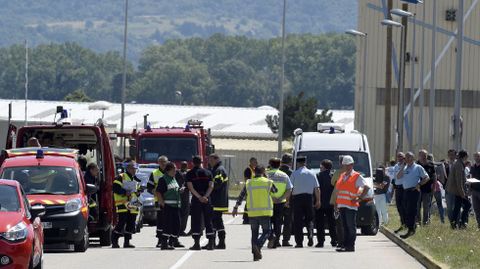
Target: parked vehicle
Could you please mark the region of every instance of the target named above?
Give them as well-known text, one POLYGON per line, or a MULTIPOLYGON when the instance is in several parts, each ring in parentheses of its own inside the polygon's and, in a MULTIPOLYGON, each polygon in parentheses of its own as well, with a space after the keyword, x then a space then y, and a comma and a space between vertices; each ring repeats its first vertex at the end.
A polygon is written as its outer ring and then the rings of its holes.
POLYGON ((142 187, 145 187, 145 191, 141 193, 140 199, 142 203, 142 209, 140 213, 141 221, 141 225, 146 224, 153 226, 157 225, 156 224, 156 217, 157 211, 155 207, 155 202, 154 195, 149 193, 146 189, 147 183, 152 172, 159 167, 158 164, 151 163, 153 164, 139 164, 136 176, 142 181, 141 184, 142 187))
POLYGON ((96 192, 97 188, 93 185, 85 184, 82 172, 76 160, 76 150, 68 149, 26 148, 7 150, 7 157, 0 169, 1 178, 19 181, 29 201, 32 206, 40 205, 46 208, 46 213, 42 217, 42 223, 45 234, 45 244, 74 244, 74 251, 83 252, 87 250, 89 245, 88 213, 88 196, 96 192))
POLYGON ((40 269, 43 267, 43 243, 44 239, 42 225, 39 217, 46 212, 44 206, 35 206, 31 207, 24 193, 20 184, 16 181, 0 179, 0 268, 31 269, 29 268, 40 269))
POLYGON ((340 155, 351 155, 355 161, 354 169, 362 174, 370 188, 367 199, 360 204, 357 216, 357 225, 361 230, 362 234, 369 235, 374 235, 378 233, 379 222, 374 203, 373 196, 373 177, 370 151, 366 135, 360 133, 355 130, 347 134, 342 126, 334 124, 326 124, 318 123, 318 132, 304 132, 300 129, 295 130, 294 149, 294 160, 298 156, 307 156, 307 166, 317 174, 320 169, 320 164, 325 158, 333 162, 333 169, 339 169, 340 165, 338 160, 340 155))
POLYGON ((99 166, 100 172, 97 185, 98 191, 95 197, 97 206, 96 214, 88 223, 88 230, 91 237, 99 237, 101 246, 109 246, 111 243, 111 235, 114 222, 114 210, 112 186, 116 174, 116 170, 113 151, 111 144, 111 139, 102 120, 98 120, 96 124, 91 125, 85 124, 73 124, 69 123, 67 112, 63 107, 57 107, 57 114, 61 114, 60 120, 50 124, 25 126, 17 129, 14 125, 10 126, 9 135, 7 139, 7 149, 26 147, 30 138, 37 138, 42 147, 69 148, 78 149, 78 155, 87 158, 88 162, 94 162, 99 166))

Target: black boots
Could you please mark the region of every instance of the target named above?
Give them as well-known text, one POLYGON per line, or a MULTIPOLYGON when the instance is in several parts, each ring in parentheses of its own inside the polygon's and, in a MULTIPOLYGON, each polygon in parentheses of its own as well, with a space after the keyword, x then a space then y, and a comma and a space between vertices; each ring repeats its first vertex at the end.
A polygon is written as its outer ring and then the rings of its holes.
POLYGON ((256 245, 253 245, 252 247, 253 261, 258 261, 263 258, 262 257, 262 256, 260 248, 256 245))
POLYGON ((194 237, 194 240, 195 242, 193 246, 188 249, 193 250, 197 251, 201 250, 200 243, 200 238, 198 237, 194 237))
POLYGON ((178 239, 179 238, 174 237, 170 237, 169 241, 169 245, 175 248, 184 248, 185 246, 180 243, 178 239))
POLYGON ((158 242, 157 243, 156 248, 161 248, 162 243, 162 239, 160 238, 158 238, 158 242))
POLYGON ((415 233, 415 229, 408 229, 408 232, 404 235, 399 236, 403 239, 407 239, 409 237, 414 235, 415 233))
POLYGON ((135 246, 131 244, 130 245, 130 241, 132 236, 131 234, 125 234, 125 238, 123 247, 126 248, 135 248, 135 246))
POLYGON ((112 237, 111 235, 112 241, 112 248, 120 248, 119 244, 118 243, 118 239, 119 241, 120 234, 113 232, 112 233, 112 237))
POLYGON ((219 241, 218 245, 215 246, 215 249, 226 249, 225 239, 226 237, 226 232, 224 231, 219 231, 218 233, 219 241))
POLYGON ((174 250, 174 247, 170 246, 169 242, 168 241, 168 237, 162 236, 161 243, 161 250, 174 250))

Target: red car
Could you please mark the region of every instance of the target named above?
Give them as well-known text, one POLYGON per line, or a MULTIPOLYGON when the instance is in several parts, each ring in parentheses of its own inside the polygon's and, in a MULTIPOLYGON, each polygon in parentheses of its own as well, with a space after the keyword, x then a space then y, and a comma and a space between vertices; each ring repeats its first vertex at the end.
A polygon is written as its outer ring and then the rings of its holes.
POLYGON ((0 179, 0 268, 17 269, 31 268, 40 269, 43 265, 43 230, 39 216, 45 213, 45 208, 42 206, 31 207, 24 193, 20 184, 16 181, 0 179))

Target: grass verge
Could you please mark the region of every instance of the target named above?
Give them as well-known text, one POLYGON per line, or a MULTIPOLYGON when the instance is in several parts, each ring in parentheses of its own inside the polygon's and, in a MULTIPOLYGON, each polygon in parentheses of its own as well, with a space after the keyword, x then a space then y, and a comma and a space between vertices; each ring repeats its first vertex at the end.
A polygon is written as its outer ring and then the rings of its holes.
MULTIPOLYGON (((451 230, 449 223, 442 224, 437 214, 432 216, 431 224, 426 226, 419 226, 415 235, 407 239, 406 242, 422 252, 426 253, 437 261, 455 269, 459 268, 463 269, 480 268, 480 232, 477 228, 475 219, 471 217, 469 221, 471 225, 465 230, 451 230)), ((386 227, 392 230, 397 229, 400 225, 399 217, 395 206, 391 205, 389 209, 390 222, 386 227)))

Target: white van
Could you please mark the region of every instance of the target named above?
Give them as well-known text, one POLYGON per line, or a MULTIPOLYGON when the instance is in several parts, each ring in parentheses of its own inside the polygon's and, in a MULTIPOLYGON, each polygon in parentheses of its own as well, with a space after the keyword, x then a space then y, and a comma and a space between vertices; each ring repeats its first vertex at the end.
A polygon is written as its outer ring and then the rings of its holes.
POLYGON ((357 217, 357 225, 361 230, 362 234, 369 235, 377 235, 379 224, 378 218, 373 200, 373 175, 370 151, 366 135, 353 131, 346 133, 342 125, 331 123, 319 123, 317 127, 318 132, 304 132, 300 129, 295 130, 294 149, 293 155, 295 165, 297 156, 307 156, 307 167, 316 173, 320 172, 320 163, 326 159, 332 161, 334 170, 340 169, 339 156, 346 155, 351 155, 355 161, 354 169, 362 174, 370 188, 368 202, 361 202, 357 217))

